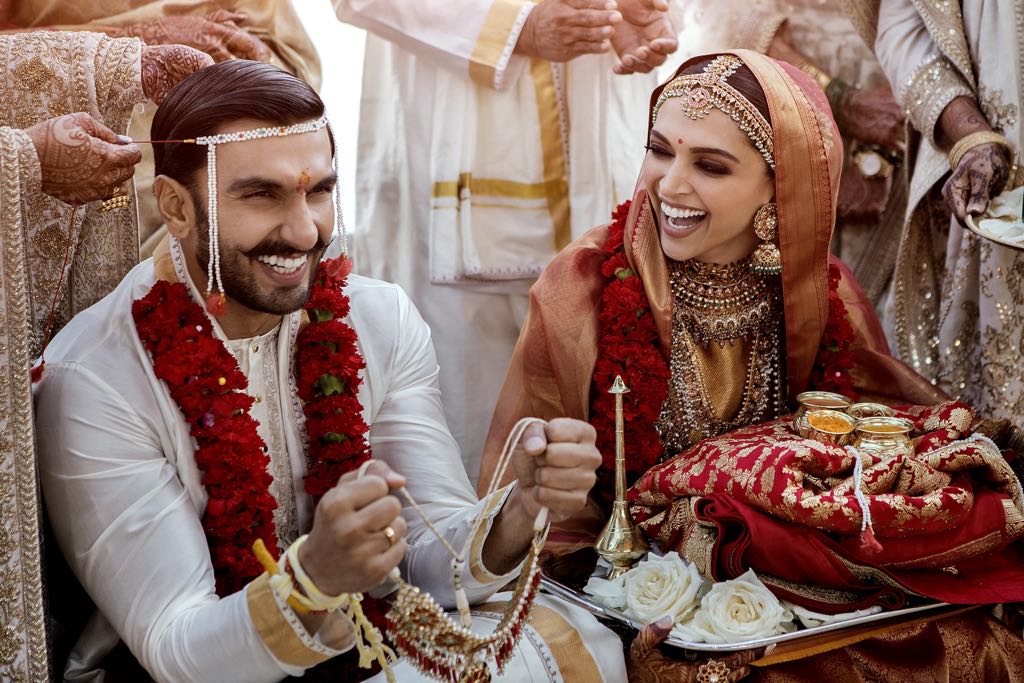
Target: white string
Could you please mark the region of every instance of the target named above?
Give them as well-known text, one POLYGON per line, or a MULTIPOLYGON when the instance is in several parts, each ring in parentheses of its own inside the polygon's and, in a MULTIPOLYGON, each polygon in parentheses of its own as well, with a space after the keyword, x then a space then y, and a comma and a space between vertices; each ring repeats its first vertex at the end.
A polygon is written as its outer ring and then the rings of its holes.
POLYGON ((845 447, 847 452, 854 458, 854 494, 862 513, 862 519, 861 532, 872 525, 872 520, 869 501, 862 490, 862 482, 863 470, 862 453, 853 446, 849 445, 845 447))
POLYGON ((339 237, 341 254, 347 257, 348 253, 347 234, 343 213, 341 201, 341 182, 337 159, 338 155, 339 140, 335 135, 328 119, 326 125, 334 142, 335 153, 332 157, 332 168, 335 174, 336 181, 334 188, 335 226, 335 230, 339 237))
MULTIPOLYGON (((504 445, 485 497, 494 493, 497 489, 497 485, 501 481, 515 451, 515 446, 521 438, 526 429, 535 422, 545 424, 544 420, 529 417, 519 420, 510 432, 504 445)), ((405 487, 402 487, 399 492, 432 533, 436 536, 455 561, 463 563, 466 552, 468 548, 484 520, 482 515, 477 518, 474 524, 473 532, 468 536, 467 541, 462 553, 457 552, 454 548, 433 524, 405 487)), ((357 478, 363 478, 373 460, 363 462, 358 471, 357 478)), ((546 523, 548 511, 546 507, 542 507, 538 514, 536 519, 546 523)), ((535 520, 535 531, 538 524, 535 520)))

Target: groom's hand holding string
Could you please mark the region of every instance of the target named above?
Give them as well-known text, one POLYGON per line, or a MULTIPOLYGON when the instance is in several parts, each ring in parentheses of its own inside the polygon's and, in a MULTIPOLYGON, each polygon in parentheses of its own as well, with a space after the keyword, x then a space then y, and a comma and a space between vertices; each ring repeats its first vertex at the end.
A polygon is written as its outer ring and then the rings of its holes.
POLYGON ((324 495, 317 506, 312 529, 306 541, 298 551, 300 564, 320 590, 329 595, 365 592, 383 583, 391 570, 399 564, 406 552, 406 524, 400 513, 402 506, 398 498, 391 494, 405 486, 405 479, 380 461, 374 461, 361 478, 356 471, 347 473, 339 480, 338 484, 324 495))

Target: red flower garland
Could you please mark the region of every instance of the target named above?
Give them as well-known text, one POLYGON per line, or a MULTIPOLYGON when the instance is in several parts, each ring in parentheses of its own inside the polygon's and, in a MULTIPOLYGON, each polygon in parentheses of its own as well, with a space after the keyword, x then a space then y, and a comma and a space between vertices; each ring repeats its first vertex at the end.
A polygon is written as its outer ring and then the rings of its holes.
POLYGON ((828 321, 822 336, 808 384, 818 390, 840 393, 853 398, 857 398, 850 370, 853 364, 853 357, 850 347, 855 338, 855 333, 838 290, 841 274, 837 265, 831 264, 828 271, 829 296, 828 321))
MULTIPOLYGON (((264 571, 250 549, 256 538, 261 538, 269 549, 277 546, 273 513, 277 503, 270 494, 269 456, 249 411, 254 399, 245 393, 248 381, 224 343, 214 337, 209 319, 184 284, 158 281, 145 296, 133 303, 132 311, 138 335, 151 357, 155 376, 166 383, 196 442, 195 457, 209 500, 201 522, 207 537, 219 596, 235 593, 264 571)), ((296 342, 296 382, 306 419, 308 443, 306 489, 315 502, 344 475, 371 457, 358 391, 365 362, 356 348, 357 333, 344 321, 350 310, 350 301, 343 293, 349 268, 344 258, 319 264, 306 308, 310 323, 298 334, 296 342)), ((358 680, 374 672, 357 669, 356 657, 344 656, 320 665, 313 672, 331 680, 358 680)), ((384 602, 364 597, 364 612, 380 628, 384 623, 384 602)))
POLYGON ((608 393, 616 375, 621 375, 630 392, 623 397, 624 431, 630 448, 627 463, 627 478, 630 482, 658 462, 662 454, 660 436, 654 426, 668 393, 669 367, 659 345, 656 325, 640 276, 629 267, 624 248, 624 232, 631 201, 625 201, 614 210, 607 240, 603 248, 608 257, 602 265, 601 274, 609 280, 602 293, 598 321, 598 352, 591 387, 591 421, 597 432, 597 445, 604 458, 596 491, 608 498, 614 489, 615 423, 615 397, 608 393))
POLYGON ((219 595, 235 593, 261 573, 262 568, 251 552, 252 542, 260 537, 268 547, 277 547, 273 515, 277 503, 269 493, 271 477, 268 471, 269 460, 264 442, 257 433, 257 424, 248 413, 254 399, 245 393, 248 382, 224 344, 213 336, 212 327, 203 310, 193 299, 185 284, 158 281, 144 297, 133 303, 132 310, 139 338, 151 356, 155 377, 165 382, 172 397, 178 405, 196 443, 195 457, 209 498, 202 522, 208 541, 219 595))
MULTIPOLYGON (((627 461, 627 479, 630 483, 660 460, 663 452, 660 436, 654 426, 668 395, 669 367, 659 343, 656 326, 641 279, 630 267, 626 257, 624 243, 625 226, 631 202, 627 200, 615 209, 603 251, 608 255, 601 268, 601 275, 609 279, 602 292, 598 322, 598 352, 592 380, 590 421, 597 431, 597 445, 604 458, 595 490, 601 498, 610 499, 613 491, 615 441, 614 396, 607 393, 616 375, 621 374, 630 391, 623 400, 624 429, 629 449, 627 461)), ((853 395, 853 383, 849 372, 853 359, 850 350, 854 332, 838 290, 840 270, 834 265, 829 267, 829 315, 813 368, 810 383, 815 388, 853 395)))

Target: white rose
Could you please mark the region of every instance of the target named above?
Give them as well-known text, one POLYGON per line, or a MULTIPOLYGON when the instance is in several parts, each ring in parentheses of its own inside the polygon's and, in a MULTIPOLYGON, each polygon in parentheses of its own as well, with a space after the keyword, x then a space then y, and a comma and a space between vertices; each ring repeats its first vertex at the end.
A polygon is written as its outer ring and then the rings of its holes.
POLYGON ((674 550, 660 557, 653 554, 623 576, 626 602, 628 607, 628 614, 644 624, 651 623, 666 615, 671 615, 677 623, 689 617, 697 607, 704 581, 694 565, 683 561, 674 550))
POLYGON ((591 577, 584 588, 584 592, 592 596, 598 602, 613 609, 621 611, 625 609, 626 603, 623 585, 623 581, 624 575, 611 580, 595 577, 591 577))
POLYGON ((793 616, 763 584, 752 570, 748 570, 745 574, 731 581, 716 583, 702 599, 700 608, 690 622, 676 626, 672 633, 689 642, 728 643, 741 642, 770 636, 795 630, 793 616))

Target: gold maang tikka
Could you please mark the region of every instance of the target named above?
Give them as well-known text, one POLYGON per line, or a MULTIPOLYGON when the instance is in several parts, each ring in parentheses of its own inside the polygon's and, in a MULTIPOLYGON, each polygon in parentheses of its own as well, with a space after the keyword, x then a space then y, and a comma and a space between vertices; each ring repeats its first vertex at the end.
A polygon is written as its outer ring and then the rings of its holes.
POLYGON ((686 74, 678 76, 664 87, 653 108, 651 122, 652 126, 662 105, 668 98, 683 98, 682 110, 692 121, 702 119, 714 108, 728 115, 747 136, 774 172, 775 167, 772 129, 765 117, 737 90, 726 81, 744 64, 740 59, 732 55, 720 55, 710 62, 700 74, 686 74))

